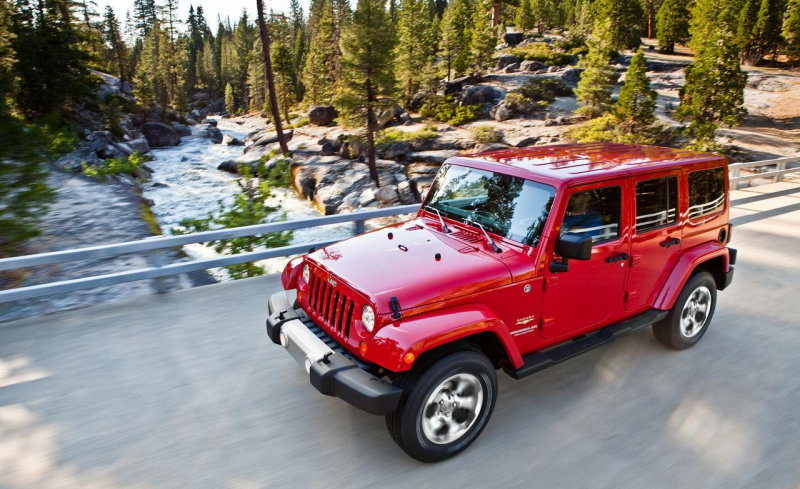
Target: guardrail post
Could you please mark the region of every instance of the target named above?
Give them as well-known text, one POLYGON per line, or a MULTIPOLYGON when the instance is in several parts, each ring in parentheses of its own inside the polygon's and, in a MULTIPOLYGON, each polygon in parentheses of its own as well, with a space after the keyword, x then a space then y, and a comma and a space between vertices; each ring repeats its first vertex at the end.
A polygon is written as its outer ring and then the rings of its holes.
MULTIPOLYGON (((157 293, 161 294, 167 292, 166 281, 166 277, 161 276, 154 279, 155 288, 157 293)), ((157 253, 154 265, 156 268, 160 268, 165 265, 165 261, 162 253, 157 253)))
POLYGON ((366 231, 365 220, 358 220, 356 221, 355 222, 355 235, 359 235, 365 233, 366 231))
MULTIPOLYGON (((782 161, 777 164, 777 170, 785 170, 787 165, 786 161, 782 161)), ((783 178, 783 174, 780 174, 775 176, 775 182, 781 182, 783 178)))
POLYGON ((729 171, 730 190, 737 190, 738 188, 738 182, 734 181, 734 179, 739 177, 740 175, 740 169, 738 168, 734 168, 729 171))

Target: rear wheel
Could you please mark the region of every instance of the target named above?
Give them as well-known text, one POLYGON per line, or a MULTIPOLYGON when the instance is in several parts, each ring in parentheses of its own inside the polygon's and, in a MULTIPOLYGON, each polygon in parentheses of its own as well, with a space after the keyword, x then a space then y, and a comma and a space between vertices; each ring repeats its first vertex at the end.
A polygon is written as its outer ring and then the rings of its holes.
POLYGON ((662 321, 653 325, 653 331, 656 338, 665 345, 674 349, 686 349, 696 344, 705 333, 711 321, 716 305, 716 285, 712 275, 704 270, 693 275, 687 283, 666 318, 662 321))
POLYGON ((488 422, 497 399, 497 379, 494 367, 484 354, 473 351, 461 351, 432 362, 427 362, 398 378, 396 383, 404 392, 397 410, 386 418, 387 427, 394 441, 409 455, 423 462, 436 462, 452 457, 464 450, 476 439, 488 422))

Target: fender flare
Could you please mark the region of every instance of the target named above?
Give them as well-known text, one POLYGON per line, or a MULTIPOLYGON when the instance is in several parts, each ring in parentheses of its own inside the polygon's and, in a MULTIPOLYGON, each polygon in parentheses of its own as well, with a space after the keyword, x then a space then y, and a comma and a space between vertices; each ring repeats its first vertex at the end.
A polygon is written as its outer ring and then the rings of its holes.
POLYGON ((730 262, 728 249, 723 245, 715 241, 698 245, 688 249, 683 252, 663 286, 652 308, 663 310, 667 310, 671 309, 689 278, 698 265, 723 255, 725 263, 724 271, 730 270, 730 262))
POLYGON ((413 365, 403 361, 404 354, 413 353, 417 359, 424 353, 440 346, 480 333, 488 332, 494 334, 501 344, 514 368, 520 368, 524 362, 521 355, 505 324, 485 304, 473 303, 450 307, 413 316, 397 321, 378 330, 372 339, 368 342, 370 350, 380 365, 394 372, 408 371, 413 365))
POLYGON ((300 256, 289 261, 281 274, 281 283, 285 291, 286 290, 297 289, 297 280, 300 269, 299 264, 303 262, 304 256, 300 256))

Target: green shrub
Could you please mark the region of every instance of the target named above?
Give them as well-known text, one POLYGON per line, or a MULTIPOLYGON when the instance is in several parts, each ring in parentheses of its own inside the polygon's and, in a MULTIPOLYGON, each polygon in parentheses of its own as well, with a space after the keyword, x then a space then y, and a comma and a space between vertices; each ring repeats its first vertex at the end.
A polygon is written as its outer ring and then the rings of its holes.
POLYGON ((88 177, 95 178, 102 181, 111 176, 122 174, 129 174, 134 175, 140 169, 143 164, 152 159, 149 155, 143 155, 136 151, 126 158, 110 158, 106 159, 99 165, 92 166, 82 163, 82 173, 88 177))
POLYGON ((452 125, 459 125, 477 119, 480 115, 482 104, 478 104, 466 106, 458 106, 455 102, 454 97, 451 95, 446 97, 437 98, 428 102, 421 108, 420 113, 423 117, 429 117, 439 121, 448 123, 452 125))
POLYGON ((567 86, 560 80, 553 78, 545 77, 529 79, 525 85, 517 91, 528 99, 535 102, 544 101, 549 103, 555 100, 556 96, 569 96, 573 94, 572 89, 567 86))
POLYGON ((586 42, 586 36, 580 32, 572 31, 567 36, 557 40, 554 44, 555 48, 574 55, 586 54, 588 51, 588 46, 586 42))
POLYGON ((493 143, 502 141, 503 137, 503 133, 499 130, 490 125, 478 125, 469 128, 469 130, 475 140, 479 143, 493 143))
POLYGON ((518 92, 513 91, 513 92, 508 93, 505 99, 505 105, 510 109, 516 109, 520 108, 530 102, 530 99, 518 92))
POLYGON ((303 116, 296 120, 292 123, 290 124, 286 124, 286 128, 290 129, 297 128, 301 127, 310 123, 310 121, 307 117, 303 116))
POLYGON ((511 54, 522 60, 536 61, 541 62, 549 66, 558 66, 572 63, 574 59, 572 55, 568 53, 553 50, 547 43, 539 42, 535 42, 511 49, 511 54))
POLYGON ((657 122, 645 127, 633 127, 617 118, 614 114, 609 112, 604 115, 572 128, 565 132, 566 139, 577 142, 614 142, 630 144, 646 144, 671 145, 679 134, 662 124, 657 122))
POLYGON ((267 182, 270 187, 289 187, 291 184, 291 180, 290 161, 287 159, 281 159, 276 161, 271 167, 267 168, 264 165, 268 160, 261 159, 258 168, 258 173, 261 178, 267 182))

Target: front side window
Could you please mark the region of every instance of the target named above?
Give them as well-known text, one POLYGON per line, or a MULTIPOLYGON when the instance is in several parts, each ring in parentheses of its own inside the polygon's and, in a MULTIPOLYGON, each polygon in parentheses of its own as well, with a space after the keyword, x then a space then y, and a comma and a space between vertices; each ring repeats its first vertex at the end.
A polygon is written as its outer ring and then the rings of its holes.
POLYGON ((555 187, 513 176, 449 164, 442 166, 427 196, 423 205, 438 210, 442 215, 459 222, 468 224, 479 223, 489 232, 533 247, 537 247, 555 195, 555 187))
POLYGON ((640 233, 676 222, 677 218, 678 194, 678 180, 676 176, 636 182, 636 232, 640 233))
POLYGON ((723 209, 725 202, 725 177, 723 168, 715 168, 713 169, 692 172, 688 174, 689 193, 689 218, 694 219, 715 213, 723 209))
POLYGON ((561 228, 561 235, 568 232, 583 233, 590 235, 595 243, 606 241, 619 237, 620 225, 621 189, 615 186, 595 189, 574 194, 569 199, 561 228))

